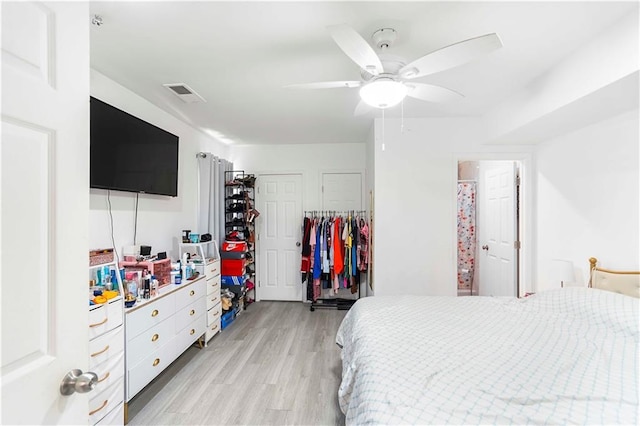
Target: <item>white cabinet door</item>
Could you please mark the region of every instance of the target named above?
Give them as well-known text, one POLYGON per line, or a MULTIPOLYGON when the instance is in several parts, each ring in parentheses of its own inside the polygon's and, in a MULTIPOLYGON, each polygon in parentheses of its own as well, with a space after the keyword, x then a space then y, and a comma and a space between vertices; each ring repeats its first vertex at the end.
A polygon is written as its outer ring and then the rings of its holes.
POLYGON ((91 393, 62 396, 59 389, 61 379, 72 369, 86 370, 88 366, 88 302, 86 269, 88 265, 89 157, 89 3, 63 2, 40 3, 20 2, 2 2, 2 133, 0 149, 1 209, 1 264, 2 294, 1 305, 2 343, 1 388, 2 424, 86 424, 91 393))

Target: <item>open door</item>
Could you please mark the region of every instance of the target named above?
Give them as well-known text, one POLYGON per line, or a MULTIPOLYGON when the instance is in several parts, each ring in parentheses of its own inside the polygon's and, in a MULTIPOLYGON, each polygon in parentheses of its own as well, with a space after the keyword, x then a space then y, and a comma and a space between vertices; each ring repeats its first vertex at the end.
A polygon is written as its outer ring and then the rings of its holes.
POLYGON ((515 161, 481 161, 479 165, 478 240, 478 264, 480 276, 479 294, 483 296, 505 296, 514 297, 518 295, 518 287, 517 251, 519 247, 518 236, 517 201, 517 166, 515 161))
POLYGON ((60 384, 69 370, 78 369, 85 373, 88 366, 88 297, 89 127, 89 3, 63 2, 39 3, 2 2, 2 136, 0 148, 1 210, 1 277, 2 281, 1 308, 2 339, 1 392, 2 424, 88 424, 88 394, 61 395, 60 384))

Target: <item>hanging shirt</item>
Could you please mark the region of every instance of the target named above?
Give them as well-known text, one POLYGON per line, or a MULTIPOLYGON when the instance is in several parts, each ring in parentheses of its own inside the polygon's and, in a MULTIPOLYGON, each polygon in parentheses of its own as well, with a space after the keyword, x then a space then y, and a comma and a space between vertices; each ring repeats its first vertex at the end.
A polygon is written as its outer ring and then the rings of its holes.
POLYGON ((344 238, 345 242, 344 263, 345 270, 344 272, 346 277, 350 277, 352 272, 351 263, 351 258, 352 260, 351 253, 352 242, 351 233, 351 217, 349 216, 346 221, 345 226, 343 233, 344 238))
POLYGON ((330 224, 328 219, 324 219, 322 226, 322 253, 321 251, 322 259, 322 273, 329 273, 330 271, 329 261, 328 254, 328 248, 327 231, 329 228, 330 224))
POLYGON ((334 270, 335 274, 342 274, 344 270, 344 257, 342 248, 343 246, 341 235, 341 217, 336 217, 333 228, 334 228, 334 237, 333 241, 334 253, 333 260, 334 258, 334 270))
MULTIPOLYGON (((320 239, 321 235, 319 231, 318 226, 316 226, 315 238, 316 237, 314 254, 313 275, 314 280, 319 280, 320 276, 322 271, 321 250, 321 243, 320 239)), ((315 286, 315 281, 314 284, 315 286)))
POLYGON ((303 221, 302 255, 300 272, 302 273, 302 282, 304 283, 306 279, 306 275, 310 270, 310 263, 311 247, 309 243, 309 236, 311 228, 311 222, 309 218, 305 217, 303 221))
POLYGON ((360 233, 360 239, 361 243, 359 267, 360 271, 366 271, 368 268, 369 239, 369 230, 368 225, 365 220, 361 220, 360 233))

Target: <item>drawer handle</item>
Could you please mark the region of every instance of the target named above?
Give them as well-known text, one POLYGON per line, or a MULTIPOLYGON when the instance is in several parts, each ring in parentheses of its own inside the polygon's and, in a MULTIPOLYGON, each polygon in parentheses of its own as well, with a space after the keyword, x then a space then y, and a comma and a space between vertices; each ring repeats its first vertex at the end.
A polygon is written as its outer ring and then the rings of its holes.
POLYGON ((108 400, 105 400, 100 407, 96 409, 89 412, 89 416, 90 416, 105 408, 108 403, 108 400))
POLYGON ((158 365, 160 361, 160 359, 158 358, 156 358, 153 363, 153 365, 154 367, 158 365))
POLYGON ((211 328, 212 331, 217 329, 218 327, 219 326, 215 325, 211 328))
POLYGON ((191 329, 190 334, 191 335, 193 335, 195 333, 195 329, 191 329))
POLYGON ((99 355, 105 352, 109 349, 110 346, 108 345, 102 350, 91 354, 90 357, 94 357, 99 355))
POLYGON ((214 302, 219 298, 215 297, 212 299, 211 298, 211 302, 214 302))
POLYGON ((190 312, 190 316, 193 316, 195 314, 195 310, 192 309, 190 312))
POLYGON ((102 382, 107 379, 110 375, 110 372, 108 372, 103 376, 105 377, 103 377, 97 381, 98 383, 102 382))
POLYGON ((108 321, 108 317, 107 316, 104 320, 98 323, 90 324, 89 327, 91 327, 91 328, 99 326, 104 324, 108 321))
POLYGON ((195 291, 193 290, 190 291, 190 296, 193 296, 195 293, 195 291))
POLYGON ((154 317, 158 315, 159 313, 160 312, 156 309, 154 309, 151 314, 152 317, 154 317))
POLYGON ((152 337, 151 341, 154 342, 158 340, 159 336, 158 334, 154 334, 152 337))

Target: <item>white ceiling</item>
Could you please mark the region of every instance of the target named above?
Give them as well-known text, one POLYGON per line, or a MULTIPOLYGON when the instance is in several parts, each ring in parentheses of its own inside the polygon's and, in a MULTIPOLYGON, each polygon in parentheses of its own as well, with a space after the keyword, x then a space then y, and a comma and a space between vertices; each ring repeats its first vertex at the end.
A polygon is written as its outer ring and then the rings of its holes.
MULTIPOLYGON (((359 68, 335 45, 325 27, 346 22, 368 41, 376 28, 393 27, 398 33, 398 39, 388 52, 410 61, 439 48, 476 36, 497 32, 504 43, 503 48, 471 63, 417 80, 447 87, 465 95, 465 99, 448 105, 426 103, 408 98, 404 103, 404 117, 481 115, 561 60, 584 43, 637 7, 634 2, 249 2, 91 2, 91 13, 101 15, 105 24, 91 27, 91 67, 147 99, 152 103, 205 132, 216 132, 238 144, 321 143, 363 142, 378 111, 354 118, 353 111, 359 99, 358 89, 299 90, 283 88, 287 84, 336 80, 360 80, 359 68), (206 99, 207 103, 185 104, 161 85, 167 83, 185 83, 206 99)), ((387 116, 400 116, 400 106, 386 111, 387 116)))

